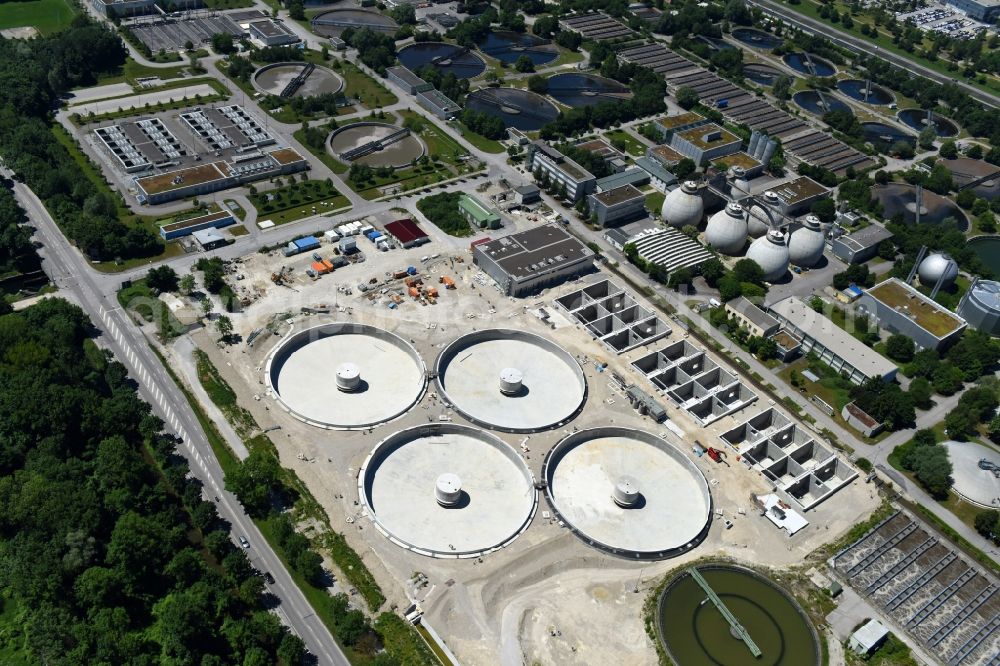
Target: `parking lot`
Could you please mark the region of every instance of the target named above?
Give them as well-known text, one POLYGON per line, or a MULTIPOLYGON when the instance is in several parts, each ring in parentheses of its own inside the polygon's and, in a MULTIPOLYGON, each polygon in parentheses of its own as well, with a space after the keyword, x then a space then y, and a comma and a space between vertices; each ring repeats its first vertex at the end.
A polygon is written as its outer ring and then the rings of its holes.
POLYGON ((937 4, 932 4, 913 12, 903 13, 897 13, 896 17, 901 22, 912 21, 920 30, 945 34, 954 39, 974 39, 979 32, 989 29, 989 26, 966 16, 945 5, 937 4))

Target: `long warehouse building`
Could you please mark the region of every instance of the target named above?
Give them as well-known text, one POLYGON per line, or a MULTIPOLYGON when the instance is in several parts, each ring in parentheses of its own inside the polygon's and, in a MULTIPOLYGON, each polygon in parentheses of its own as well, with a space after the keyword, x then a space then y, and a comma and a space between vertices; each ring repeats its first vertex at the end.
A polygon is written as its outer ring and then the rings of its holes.
POLYGON ((712 254, 703 246, 678 230, 671 227, 667 227, 653 230, 630 239, 627 245, 634 245, 640 258, 648 262, 659 266, 668 274, 682 268, 695 268, 712 258, 712 254))

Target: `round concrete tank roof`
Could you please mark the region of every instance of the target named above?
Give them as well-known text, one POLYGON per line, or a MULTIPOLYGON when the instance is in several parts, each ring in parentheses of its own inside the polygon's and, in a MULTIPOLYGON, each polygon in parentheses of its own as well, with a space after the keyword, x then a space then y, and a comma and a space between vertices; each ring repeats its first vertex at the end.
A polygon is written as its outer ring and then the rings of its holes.
POLYGON ((745 212, 742 206, 736 203, 729 203, 726 208, 712 215, 708 222, 704 236, 707 243, 719 252, 728 255, 735 255, 740 253, 746 244, 748 229, 745 212))
POLYGON ((825 238, 820 220, 810 214, 802 225, 793 225, 788 238, 789 261, 796 266, 812 267, 816 265, 822 257, 825 246, 825 238))
POLYGON ((426 384, 426 366, 415 349, 396 335, 376 327, 352 323, 328 323, 291 333, 275 346, 265 365, 264 376, 266 385, 281 406, 297 418, 312 425, 336 429, 363 429, 394 419, 409 410, 422 397, 426 384), (364 377, 355 362, 364 361, 364 377))
POLYGON ((754 260, 761 268, 766 281, 772 282, 784 276, 788 269, 789 261, 789 250, 785 243, 785 233, 771 228, 764 237, 755 240, 747 251, 746 258, 754 260))
POLYGON ((534 432, 555 427, 568 421, 582 408, 587 392, 586 379, 580 366, 572 354, 548 339, 525 331, 506 329, 487 329, 459 337, 442 350, 436 362, 437 379, 442 399, 469 420, 480 425, 507 432, 534 432), (496 386, 500 377, 500 391, 496 386))
POLYGON ((358 476, 359 501, 376 528, 395 544, 418 554, 440 558, 472 558, 494 551, 510 543, 528 527, 538 505, 533 475, 523 460, 512 447, 487 431, 454 423, 426 423, 394 433, 378 443, 361 466, 358 476))
POLYGON ((663 202, 661 209, 661 214, 665 222, 670 225, 678 228, 689 225, 697 226, 701 221, 704 210, 704 204, 695 181, 685 181, 682 186, 668 193, 663 202))
POLYGON ((702 541, 708 532, 712 507, 709 485, 697 465, 679 448, 662 438, 644 431, 614 426, 575 431, 559 441, 548 453, 542 467, 542 475, 550 505, 563 522, 586 543, 601 550, 629 559, 664 559, 685 553, 702 541))

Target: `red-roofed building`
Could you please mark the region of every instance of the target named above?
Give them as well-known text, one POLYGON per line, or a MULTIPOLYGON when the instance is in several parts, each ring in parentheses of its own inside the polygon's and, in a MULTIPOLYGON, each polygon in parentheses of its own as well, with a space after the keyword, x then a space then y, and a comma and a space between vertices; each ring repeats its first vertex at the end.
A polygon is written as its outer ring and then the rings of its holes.
POLYGON ((403 248, 408 248, 417 246, 430 241, 427 234, 411 219, 400 219, 384 225, 386 233, 393 237, 403 248))

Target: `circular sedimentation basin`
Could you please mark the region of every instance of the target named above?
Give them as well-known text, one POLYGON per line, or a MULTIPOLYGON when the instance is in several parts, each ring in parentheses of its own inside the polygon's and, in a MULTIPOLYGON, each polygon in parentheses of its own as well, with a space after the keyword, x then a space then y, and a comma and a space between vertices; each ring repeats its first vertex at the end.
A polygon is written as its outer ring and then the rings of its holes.
POLYGON ((544 65, 558 58, 558 48, 549 41, 529 34, 504 31, 495 31, 490 33, 477 44, 479 50, 507 65, 513 64, 522 56, 528 56, 534 66, 544 65))
POLYGON ((967 246, 998 276, 1000 276, 1000 237, 994 236, 978 236, 967 241, 967 246))
POLYGON ((451 73, 460 78, 471 79, 483 73, 486 68, 486 63, 480 56, 475 53, 457 45, 440 42, 420 42, 405 47, 399 51, 397 55, 400 62, 409 69, 419 75, 420 70, 427 65, 432 65, 443 74, 451 73))
MULTIPOLYGON (((918 132, 925 130, 928 124, 927 111, 920 109, 904 109, 897 112, 897 118, 902 122, 918 132)), ((959 131, 957 124, 950 120, 932 111, 930 120, 934 127, 938 137, 947 137, 956 136, 959 131)))
MULTIPOLYGON (((253 84, 256 89, 266 94, 273 95, 280 95, 286 87, 290 83, 305 69, 306 64, 299 62, 285 62, 269 64, 257 70, 253 76, 253 84)), ((307 97, 340 92, 344 86, 343 80, 332 71, 324 67, 317 66, 311 72, 304 82, 293 92, 292 97, 307 97)))
POLYGON ((751 28, 739 28, 732 30, 731 36, 744 44, 754 48, 767 49, 772 49, 782 44, 782 38, 763 31, 751 28))
POLYGON ((1000 508, 1000 480, 991 470, 978 467, 981 459, 1000 467, 1000 453, 994 449, 974 442, 964 441, 947 441, 942 444, 947 450, 953 468, 952 477, 954 481, 953 488, 958 495, 970 502, 980 506, 995 509, 1000 508))
POLYGON ((380 148, 350 159, 340 157, 344 154, 376 141, 395 135, 404 128, 386 123, 370 122, 366 121, 343 126, 333 131, 327 140, 327 150, 330 155, 346 163, 358 163, 373 167, 385 167, 404 168, 426 153, 426 148, 422 140, 412 133, 384 145, 380 148))
POLYGON ((550 340, 524 331, 505 329, 489 329, 468 334, 456 339, 441 351, 435 366, 441 397, 465 418, 479 425, 506 432, 536 432, 556 427, 567 422, 582 409, 587 393, 586 379, 580 366, 571 354, 550 340), (516 392, 503 391, 503 377, 509 370, 517 370, 520 386, 516 392))
POLYGON ((550 77, 547 81, 547 93, 559 102, 570 107, 589 106, 604 102, 616 103, 631 97, 631 93, 628 87, 612 79, 590 74, 578 73, 564 73, 550 77))
POLYGON ((376 11, 348 8, 336 8, 318 14, 311 19, 312 31, 319 35, 327 37, 339 37, 347 28, 360 29, 367 27, 377 32, 390 34, 395 33, 399 26, 393 19, 376 11))
MULTIPOLYGON (((889 219, 901 214, 905 222, 912 223, 916 222, 916 190, 914 186, 902 183, 891 183, 874 188, 874 193, 883 207, 885 219, 889 219)), ((948 218, 954 218, 960 231, 968 227, 968 219, 958 206, 953 202, 924 188, 922 192, 921 201, 920 224, 939 224, 948 218)))
POLYGON ((665 559, 687 552, 703 540, 709 530, 712 501, 707 481, 698 466, 680 450, 662 438, 641 430, 611 426, 576 431, 559 441, 547 455, 541 470, 549 503, 562 520, 588 545, 623 558, 647 560, 665 559), (634 499, 623 502, 623 486, 634 499))
POLYGON ((680 666, 815 666, 821 663, 819 638, 811 622, 796 601, 785 591, 766 577, 749 569, 729 564, 711 563, 697 565, 697 571, 761 651, 760 657, 754 657, 746 643, 740 638, 715 604, 687 570, 679 573, 666 585, 659 599, 657 623, 660 640, 669 658, 680 666))
POLYGON ((875 84, 870 84, 866 81, 858 79, 849 79, 837 81, 837 87, 840 92, 857 101, 873 105, 890 105, 895 99, 892 93, 882 87, 875 84))
POLYGON ((836 67, 829 62, 812 54, 798 53, 793 53, 783 56, 783 62, 796 71, 807 76, 811 75, 821 77, 829 77, 835 75, 837 71, 836 67))
POLYGON ((286 411, 309 424, 332 429, 362 429, 392 420, 406 412, 420 399, 426 386, 426 367, 417 350, 397 336, 380 328, 352 323, 330 323, 291 333, 275 347, 267 361, 264 374, 267 387, 286 411), (337 372, 354 369, 360 377, 351 377, 349 390, 338 389, 337 372))
POLYGON ((505 125, 526 131, 535 131, 557 118, 558 112, 557 108, 543 97, 532 92, 513 88, 485 88, 470 93, 466 99, 466 107, 476 110, 501 119, 505 125))
POLYGON ((494 551, 509 544, 528 527, 537 507, 537 494, 530 470, 514 449, 494 435, 478 428, 450 423, 434 423, 402 430, 381 441, 366 459, 359 472, 358 487, 360 501, 377 528, 396 545, 419 554, 441 558, 473 558, 494 551))
POLYGON ((839 110, 851 110, 848 105, 829 92, 822 93, 814 90, 806 90, 794 94, 792 98, 795 104, 809 112, 821 116, 830 111, 839 110))

